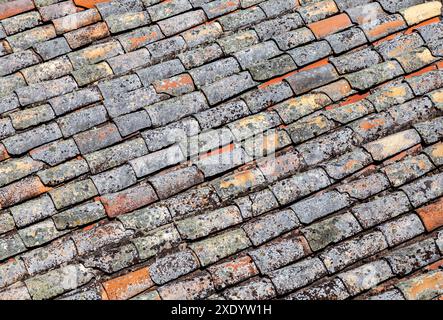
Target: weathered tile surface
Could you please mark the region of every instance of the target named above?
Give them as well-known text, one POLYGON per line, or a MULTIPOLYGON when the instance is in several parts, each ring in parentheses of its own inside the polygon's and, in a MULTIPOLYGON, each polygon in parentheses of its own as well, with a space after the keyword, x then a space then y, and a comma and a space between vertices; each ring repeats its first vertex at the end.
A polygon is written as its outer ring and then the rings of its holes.
POLYGON ((441 266, 443 251, 443 143, 443 32, 441 1, 393 0, 232 0, 0 0, 0 299, 121 300, 202 299, 245 300, 442 299, 441 266))

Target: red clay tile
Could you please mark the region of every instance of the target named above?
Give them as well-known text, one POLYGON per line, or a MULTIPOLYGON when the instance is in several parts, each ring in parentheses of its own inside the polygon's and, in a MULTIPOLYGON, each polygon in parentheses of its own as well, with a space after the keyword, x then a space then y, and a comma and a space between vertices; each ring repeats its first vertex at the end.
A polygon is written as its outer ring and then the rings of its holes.
POLYGON ((347 14, 343 13, 317 22, 309 24, 308 26, 317 38, 322 38, 326 36, 344 29, 352 25, 352 22, 347 14))

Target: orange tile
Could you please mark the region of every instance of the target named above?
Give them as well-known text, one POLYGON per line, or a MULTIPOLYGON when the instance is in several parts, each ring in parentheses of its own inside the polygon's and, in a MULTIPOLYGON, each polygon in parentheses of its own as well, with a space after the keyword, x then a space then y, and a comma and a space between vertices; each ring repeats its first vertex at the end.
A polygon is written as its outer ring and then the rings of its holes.
POLYGON ((352 25, 352 23, 347 14, 343 13, 317 22, 309 24, 308 26, 317 38, 322 38, 326 36, 344 29, 352 25))
POLYGON ((130 298, 144 291, 154 285, 154 284, 150 277, 149 270, 147 267, 131 272, 127 274, 117 278, 109 280, 103 283, 104 288, 106 293, 106 297, 110 300, 125 300, 130 298))
POLYGON ((35 8, 34 4, 32 0, 14 0, 16 1, 12 1, 0 4, 0 20, 8 18, 19 14, 28 11, 32 10, 35 8))
POLYGON ((437 66, 436 65, 432 65, 427 67, 426 67, 415 72, 405 76, 406 79, 411 78, 417 76, 419 76, 433 70, 436 70, 437 68, 437 66))
POLYGON ((349 97, 344 101, 340 103, 340 106, 345 106, 350 104, 355 103, 364 99, 369 95, 369 92, 361 94, 356 94, 349 97))
POLYGON ((405 26, 403 19, 399 17, 397 20, 394 20, 383 23, 373 27, 372 29, 368 31, 368 34, 371 39, 381 37, 392 32, 393 31, 397 30, 400 28, 405 26))
POLYGON ((441 198, 436 202, 416 210, 418 214, 422 220, 425 226, 427 231, 432 231, 442 226, 443 226, 443 198, 441 198))
POLYGON ((91 8, 95 7, 96 4, 105 2, 109 2, 112 0, 74 0, 74 3, 78 6, 86 8, 91 8))

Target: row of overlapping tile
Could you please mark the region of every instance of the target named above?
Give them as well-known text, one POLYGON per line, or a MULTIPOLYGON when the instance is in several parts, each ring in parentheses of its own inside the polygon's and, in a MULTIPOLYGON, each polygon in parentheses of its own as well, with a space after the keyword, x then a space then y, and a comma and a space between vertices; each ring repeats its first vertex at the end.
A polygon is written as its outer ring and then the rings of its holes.
POLYGON ((98 1, 18 0, 0 2, 0 286, 0 299, 206 299, 344 299, 348 298, 433 299, 443 294, 442 252, 443 196, 443 120, 441 116, 443 102, 441 1, 373 1, 359 0, 314 1, 248 0, 243 1, 153 0, 98 1))

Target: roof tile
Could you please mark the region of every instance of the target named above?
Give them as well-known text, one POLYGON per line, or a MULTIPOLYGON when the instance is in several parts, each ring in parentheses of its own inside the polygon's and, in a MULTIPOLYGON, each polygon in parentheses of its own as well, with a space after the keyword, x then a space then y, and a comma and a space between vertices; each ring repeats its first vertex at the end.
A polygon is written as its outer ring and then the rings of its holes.
POLYGON ((205 299, 213 300, 251 299, 355 299, 359 300, 438 299, 441 295, 432 274, 441 264, 443 249, 439 204, 443 194, 441 178, 443 87, 441 1, 297 0, 120 0, 0 0, 0 239, 0 299, 118 300, 205 299))

